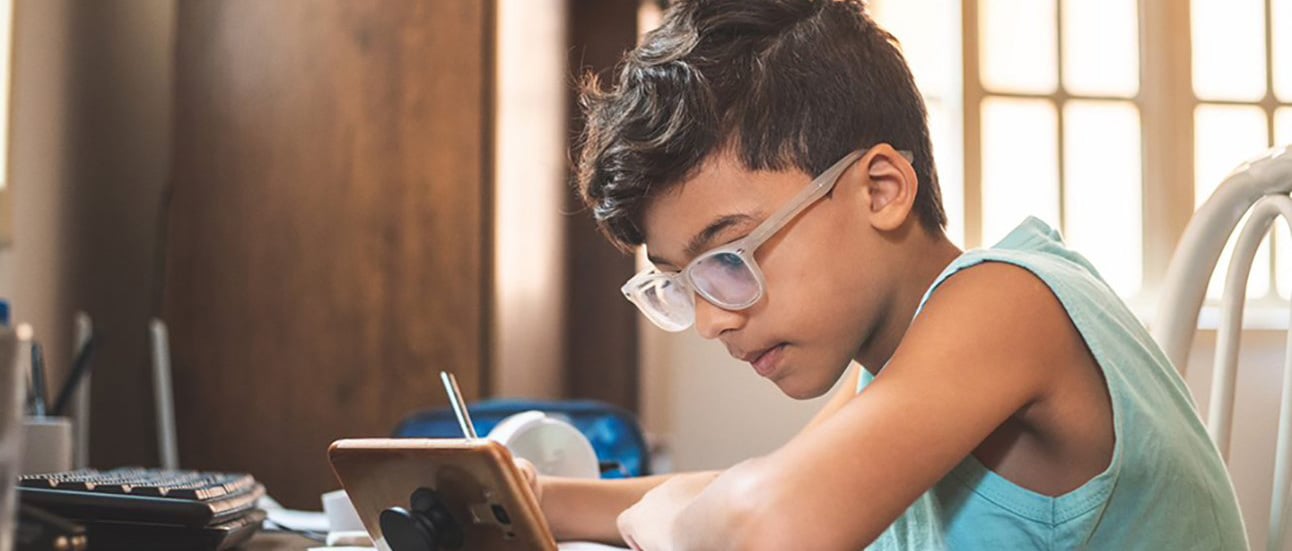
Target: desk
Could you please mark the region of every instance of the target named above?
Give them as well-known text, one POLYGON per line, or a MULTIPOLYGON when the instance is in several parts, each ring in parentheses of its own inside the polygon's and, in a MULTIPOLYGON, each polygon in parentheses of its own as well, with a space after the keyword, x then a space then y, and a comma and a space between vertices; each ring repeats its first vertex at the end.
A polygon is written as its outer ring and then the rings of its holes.
POLYGON ((278 532, 267 532, 263 531, 258 533, 239 549, 247 551, 303 551, 313 547, 320 547, 325 544, 294 534, 278 532))
MULTIPOLYGON (((323 544, 298 535, 279 532, 266 532, 262 531, 254 536, 239 549, 243 551, 303 551, 313 547, 321 547, 323 544)), ((560 544, 561 551, 595 551, 627 549, 586 543, 567 543, 560 544)))

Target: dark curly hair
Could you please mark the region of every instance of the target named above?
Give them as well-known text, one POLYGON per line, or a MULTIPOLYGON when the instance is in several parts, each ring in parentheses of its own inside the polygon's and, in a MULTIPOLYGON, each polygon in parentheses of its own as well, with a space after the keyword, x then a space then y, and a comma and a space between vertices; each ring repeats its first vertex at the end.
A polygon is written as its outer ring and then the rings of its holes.
POLYGON ((722 149, 735 153, 747 170, 798 170, 815 175, 852 150, 883 143, 914 152, 914 168, 920 184, 915 202, 916 213, 927 230, 940 231, 946 224, 932 154, 925 105, 893 36, 873 23, 860 0, 679 0, 672 3, 660 27, 649 33, 640 45, 624 55, 614 85, 606 90, 593 73, 582 77, 581 104, 586 123, 578 142, 577 185, 581 198, 591 210, 602 232, 617 246, 626 250, 645 242, 640 220, 647 200, 689 177, 707 158, 722 149))

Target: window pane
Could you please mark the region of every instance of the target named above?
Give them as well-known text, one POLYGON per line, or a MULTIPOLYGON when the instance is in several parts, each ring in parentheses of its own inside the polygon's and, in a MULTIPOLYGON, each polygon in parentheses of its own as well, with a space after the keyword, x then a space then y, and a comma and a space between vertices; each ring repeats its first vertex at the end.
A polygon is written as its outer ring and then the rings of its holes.
MULTIPOLYGON (((1273 28, 1280 31, 1273 33, 1274 61, 1274 88, 1276 95, 1283 101, 1292 103, 1292 31, 1292 0, 1272 0, 1273 28)), ((1287 143, 1286 139, 1281 143, 1287 143)))
POLYGON ((1057 89, 1057 37, 1055 0, 981 0, 979 4, 979 29, 981 78, 984 88, 1005 92, 1050 93, 1057 89))
POLYGON ((1275 117, 1275 141, 1277 145, 1292 145, 1292 107, 1284 107, 1276 110, 1275 117))
POLYGON ((1264 112, 1257 106, 1204 105, 1197 107, 1195 114, 1195 207, 1205 201, 1228 174, 1241 163, 1256 156, 1268 148, 1267 139, 1267 124, 1264 112))
POLYGON ((1253 101, 1263 98, 1266 92, 1265 69, 1265 37, 1264 0, 1192 0, 1192 19, 1193 84, 1196 95, 1202 99, 1253 101))
POLYGON ((870 2, 868 6, 876 21, 896 37, 920 89, 925 95, 942 98, 957 94, 959 76, 962 66, 960 54, 960 26, 958 1, 952 6, 952 0, 883 0, 870 2))
POLYGON ((1142 278, 1142 187, 1140 119, 1138 109, 1130 102, 1071 101, 1065 107, 1065 169, 1064 192, 1065 233, 1069 245, 1090 259, 1107 282, 1123 297, 1134 296, 1140 289, 1142 278))
POLYGON ((1139 86, 1138 14, 1136 0, 1068 0, 1063 3, 1063 61, 1064 85, 1068 92, 1076 94, 1117 96, 1130 98, 1137 94, 1139 86))
POLYGON ((1059 228, 1057 118, 1056 110, 1049 100, 986 98, 982 106, 982 174, 982 246, 994 244, 1029 215, 1034 215, 1055 227, 1059 228))
POLYGON ((961 133, 958 126, 959 114, 954 114, 942 101, 930 100, 927 105, 929 114, 929 124, 943 205, 948 218, 947 229, 948 238, 959 246, 964 246, 964 202, 962 164, 961 160, 963 153, 961 133))
MULTIPOLYGON (((1236 166, 1267 149, 1267 121, 1264 113, 1259 107, 1243 106, 1200 105, 1195 112, 1195 206, 1200 205, 1236 166)), ((1249 296, 1256 297, 1263 296, 1269 291, 1269 245, 1267 239, 1257 254, 1249 282, 1249 296)), ((1220 298, 1222 289, 1222 276, 1227 268, 1236 232, 1218 263, 1208 290, 1208 298, 1220 298)))

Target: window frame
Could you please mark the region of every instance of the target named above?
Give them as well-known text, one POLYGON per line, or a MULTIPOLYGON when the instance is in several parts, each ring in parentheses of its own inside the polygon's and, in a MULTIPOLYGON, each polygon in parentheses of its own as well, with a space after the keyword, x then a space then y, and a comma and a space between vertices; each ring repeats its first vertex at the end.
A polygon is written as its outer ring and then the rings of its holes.
MULTIPOLYGON (((1063 2, 1076 0, 1056 0, 1056 43, 1058 86, 1054 94, 1008 93, 985 89, 980 63, 979 14, 980 0, 960 0, 961 48, 963 72, 963 120, 964 244, 970 248, 989 245, 983 242, 983 223, 981 113, 983 102, 990 97, 1044 99, 1052 102, 1058 114, 1057 138, 1059 166, 1059 224, 1064 226, 1065 149, 1064 106, 1069 100, 1102 100, 1129 101, 1139 109, 1141 125, 1142 231, 1143 260, 1142 281, 1138 295, 1122 298, 1145 307, 1155 303, 1174 250, 1194 211, 1195 169, 1195 110, 1202 105, 1236 105, 1261 107, 1267 121, 1267 144, 1275 144, 1277 110, 1292 103, 1279 101, 1274 90, 1274 28, 1272 0, 1264 0, 1266 93, 1260 101, 1223 101, 1199 99, 1193 87, 1191 2, 1138 1, 1139 57, 1139 93, 1131 98, 1105 97, 1068 93, 1064 86, 1063 2)), ((1269 292, 1263 297, 1251 297, 1252 301, 1287 303, 1278 296, 1276 247, 1271 247, 1269 292)))
POLYGON ((1183 231, 1183 224, 1164 232, 1161 223, 1157 223, 1160 187, 1149 183, 1149 175, 1156 171, 1151 168, 1150 143, 1158 139, 1150 132, 1150 124, 1161 115, 1149 116, 1154 95, 1161 92, 1148 85, 1153 77, 1145 73, 1152 69, 1149 57, 1150 41, 1157 39, 1144 24, 1149 18, 1146 2, 1139 2, 1137 8, 1139 32, 1139 85, 1137 94, 1128 97, 1120 96, 1070 93, 1065 87, 1064 38, 1064 0, 1055 0, 1055 26, 1057 85, 1053 93, 1023 93, 988 90, 983 83, 981 63, 980 18, 980 0, 961 0, 961 27, 964 107, 963 114, 965 247, 972 248, 986 246, 983 235, 983 179, 982 106, 989 98, 1023 99, 1038 99, 1047 101, 1055 106, 1058 186, 1058 223, 1061 229, 1066 227, 1066 149, 1065 106, 1072 101, 1104 101, 1130 103, 1139 111, 1141 130, 1141 217, 1143 228, 1143 262, 1140 289, 1135 299, 1152 293, 1159 283, 1169 256, 1149 253, 1161 249, 1163 243, 1173 243, 1183 231))

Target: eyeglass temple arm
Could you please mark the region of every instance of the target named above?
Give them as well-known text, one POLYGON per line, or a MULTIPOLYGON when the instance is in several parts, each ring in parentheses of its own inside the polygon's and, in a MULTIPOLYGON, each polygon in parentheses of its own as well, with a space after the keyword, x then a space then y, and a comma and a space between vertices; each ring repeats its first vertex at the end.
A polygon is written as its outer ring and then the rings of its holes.
MULTIPOLYGON (((808 206, 831 190, 843 172, 870 150, 864 149, 852 152, 841 159, 823 172, 785 206, 762 223, 748 236, 748 249, 755 249, 787 222, 808 206)), ((913 154, 909 151, 898 151, 909 162, 913 162, 913 154)))

